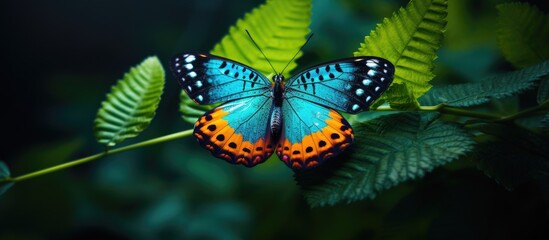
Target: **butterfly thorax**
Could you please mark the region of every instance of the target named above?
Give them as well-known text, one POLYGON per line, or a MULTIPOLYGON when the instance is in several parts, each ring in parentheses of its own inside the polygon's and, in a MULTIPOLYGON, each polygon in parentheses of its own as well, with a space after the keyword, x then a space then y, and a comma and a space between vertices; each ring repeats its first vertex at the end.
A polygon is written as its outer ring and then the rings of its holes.
POLYGON ((284 89, 284 85, 283 80, 284 82, 284 76, 281 74, 277 74, 273 76, 273 89, 272 93, 273 97, 274 105, 280 107, 282 104, 283 95, 284 89))
POLYGON ((282 104, 284 89, 284 78, 282 74, 276 74, 273 78, 273 86, 272 93, 273 103, 271 111, 270 121, 270 125, 271 135, 274 141, 277 141, 280 136, 281 131, 283 122, 282 115, 282 104))

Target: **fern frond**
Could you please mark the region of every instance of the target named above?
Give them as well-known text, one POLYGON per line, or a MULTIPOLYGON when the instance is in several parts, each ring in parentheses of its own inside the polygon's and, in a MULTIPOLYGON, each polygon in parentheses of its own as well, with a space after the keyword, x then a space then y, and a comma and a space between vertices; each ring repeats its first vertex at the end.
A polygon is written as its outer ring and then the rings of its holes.
POLYGON ((160 100, 164 84, 164 71, 160 62, 157 57, 149 57, 139 65, 133 68, 114 86, 99 110, 96 117, 94 130, 96 138, 98 142, 107 146, 113 146, 127 138, 135 137, 148 126, 154 116, 160 100))
MULTIPOLYGON (((447 0, 412 0, 405 8, 401 8, 398 12, 394 13, 390 19, 386 18, 382 24, 378 24, 377 28, 366 37, 365 41, 354 55, 357 56, 377 56, 385 58, 392 62, 396 68, 395 75, 393 83, 405 83, 411 94, 408 97, 414 101, 430 89, 431 85, 428 83, 436 76, 431 72, 434 67, 433 62, 437 57, 436 52, 441 45, 446 24, 447 8, 447 0)), ((394 97, 402 98, 402 96, 397 96, 387 92, 381 97, 389 101, 394 97)))

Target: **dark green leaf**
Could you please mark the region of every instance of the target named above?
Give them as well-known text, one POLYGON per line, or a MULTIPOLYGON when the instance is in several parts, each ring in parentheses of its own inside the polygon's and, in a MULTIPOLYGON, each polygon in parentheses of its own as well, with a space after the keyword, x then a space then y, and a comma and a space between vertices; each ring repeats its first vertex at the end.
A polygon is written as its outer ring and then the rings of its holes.
POLYGON ((14 182, 1 182, 3 180, 10 177, 10 171, 7 165, 2 161, 0 161, 0 191, 0 195, 4 194, 12 185, 13 187, 14 182))
MULTIPOLYGON (((407 6, 394 13, 392 17, 384 19, 383 24, 378 24, 377 28, 366 37, 365 41, 354 55, 357 56, 377 56, 385 58, 392 62, 396 67, 394 83, 406 83, 410 94, 405 96, 414 101, 421 96, 431 88, 429 82, 436 76, 431 72, 434 67, 433 62, 436 57, 436 51, 441 45, 446 24, 447 9, 448 7, 446 0, 412 0, 407 6)), ((394 97, 401 99, 404 97, 397 95, 393 95, 388 92, 381 97, 390 101, 394 97)))
POLYGON ((549 114, 546 114, 542 120, 541 122, 541 126, 544 132, 549 134, 549 114))
POLYGON ((107 96, 107 100, 102 103, 102 107, 98 112, 95 122, 94 131, 98 142, 107 146, 112 146, 128 138, 135 137, 149 125, 153 118, 157 109, 163 89, 164 83, 164 71, 160 62, 157 57, 149 57, 139 65, 131 69, 117 84, 107 96))
POLYGON ((540 82, 538 90, 537 98, 537 102, 540 104, 541 104, 546 101, 549 100, 549 77, 547 76, 545 76, 540 82))
POLYGON ((479 144, 475 157, 479 168, 483 170, 486 174, 502 185, 511 190, 521 184, 536 178, 546 178, 549 174, 549 141, 546 139, 532 132, 518 128, 500 124, 488 124, 477 127, 475 129, 496 138, 479 144))
POLYGON ((499 12, 498 21, 498 44, 504 55, 512 64, 519 68, 526 67, 540 62, 549 59, 549 27, 549 16, 540 11, 538 8, 527 3, 506 3, 496 6, 499 12))
POLYGON ((450 106, 456 106, 460 107, 478 105, 487 102, 492 98, 502 98, 520 93, 527 89, 531 88, 535 85, 535 81, 549 74, 549 60, 536 65, 531 66, 523 69, 490 77, 480 81, 472 83, 458 84, 434 88, 421 98, 419 100, 422 105, 435 105, 440 103, 444 103, 450 106))
POLYGON ((396 185, 402 182, 420 177, 436 167, 447 163, 470 151, 473 147, 473 141, 467 133, 453 124, 438 120, 438 114, 411 112, 385 116, 366 122, 360 123, 354 126, 355 134, 355 143, 339 157, 332 160, 311 171, 297 172, 295 176, 302 189, 309 204, 313 206, 333 205, 340 202, 351 202, 367 198, 373 198, 378 192, 396 185))

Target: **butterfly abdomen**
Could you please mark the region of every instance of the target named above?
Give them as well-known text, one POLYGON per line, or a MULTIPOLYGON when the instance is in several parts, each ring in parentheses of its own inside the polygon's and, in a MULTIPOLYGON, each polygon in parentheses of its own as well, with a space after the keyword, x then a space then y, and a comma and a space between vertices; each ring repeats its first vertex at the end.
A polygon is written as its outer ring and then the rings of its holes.
POLYGON ((273 108, 271 112, 270 121, 270 126, 273 142, 276 142, 280 136, 280 132, 281 132, 283 122, 282 115, 282 111, 280 106, 273 106, 273 108))

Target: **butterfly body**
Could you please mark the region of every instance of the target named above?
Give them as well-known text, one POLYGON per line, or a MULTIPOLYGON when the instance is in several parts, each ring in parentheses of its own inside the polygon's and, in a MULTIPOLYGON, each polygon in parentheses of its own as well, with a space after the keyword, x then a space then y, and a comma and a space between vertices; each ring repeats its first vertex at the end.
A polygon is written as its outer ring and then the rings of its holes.
POLYGON ((281 160, 294 169, 305 169, 313 167, 340 153, 352 143, 354 138, 352 127, 336 110, 352 113, 367 110, 369 106, 391 83, 394 72, 394 66, 386 60, 375 57, 361 57, 344 59, 312 67, 285 81, 283 74, 275 74, 270 82, 265 76, 248 66, 217 56, 202 54, 182 54, 173 58, 170 65, 172 71, 187 94, 198 104, 225 103, 205 113, 195 124, 194 135, 202 146, 207 149, 215 156, 234 163, 251 167, 263 162, 275 152, 281 160))

